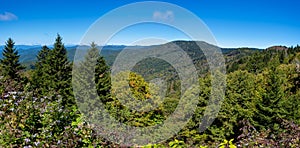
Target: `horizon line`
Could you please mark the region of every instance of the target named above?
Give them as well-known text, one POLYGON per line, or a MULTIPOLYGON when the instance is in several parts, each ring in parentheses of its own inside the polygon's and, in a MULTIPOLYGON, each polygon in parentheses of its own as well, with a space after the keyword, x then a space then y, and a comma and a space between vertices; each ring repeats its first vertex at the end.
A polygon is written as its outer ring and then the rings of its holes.
MULTIPOLYGON (((247 46, 224 46, 211 44, 204 41, 192 40, 172 40, 174 41, 170 41, 163 43, 158 44, 142 45, 137 44, 135 45, 129 44, 125 44, 119 43, 121 44, 113 43, 109 43, 105 45, 96 45, 99 46, 103 46, 101 47, 108 46, 138 46, 142 47, 153 46, 161 45, 169 43, 178 41, 191 42, 193 41, 198 42, 204 42, 211 45, 216 46, 220 48, 237 48, 235 49, 241 48, 245 48, 262 49, 266 49, 270 47, 277 46, 284 46, 289 47, 296 46, 299 44, 295 45, 285 45, 279 44, 273 45, 266 47, 257 47, 251 46, 253 47, 247 46)), ((15 46, 48 46, 53 46, 53 44, 15 44, 15 46)), ((90 46, 90 44, 85 44, 79 45, 81 44, 66 43, 68 44, 63 44, 67 47, 74 46, 90 46)), ((0 46, 5 46, 5 44, 0 44, 0 46)))

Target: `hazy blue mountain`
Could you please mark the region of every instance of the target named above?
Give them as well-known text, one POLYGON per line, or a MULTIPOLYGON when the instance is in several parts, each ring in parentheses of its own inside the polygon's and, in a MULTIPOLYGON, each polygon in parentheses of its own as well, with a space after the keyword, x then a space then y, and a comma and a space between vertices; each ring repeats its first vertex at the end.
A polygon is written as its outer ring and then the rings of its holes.
MULTIPOLYGON (((106 58, 108 65, 112 65, 115 59, 120 52, 121 51, 126 48, 126 49, 134 51, 152 49, 154 48, 158 50, 163 50, 167 48, 170 44, 175 44, 181 47, 191 58, 198 69, 197 70, 202 72, 206 71, 207 67, 205 63, 205 57, 201 49, 196 44, 208 44, 201 41, 194 42, 196 41, 174 41, 164 44, 160 45, 144 46, 134 46, 116 45, 98 46, 98 49, 102 49, 100 54, 106 58)), ((36 56, 41 49, 42 45, 17 45, 15 46, 18 51, 20 55, 20 61, 29 68, 33 65, 36 60, 36 56)), ((248 50, 238 50, 235 48, 221 48, 221 50, 226 57, 228 61, 234 60, 235 58, 251 54, 251 52, 257 50, 252 48, 248 48, 248 50)), ((141 63, 137 64, 139 68, 146 68, 150 66, 153 70, 158 64, 161 68, 159 69, 169 69, 166 67, 171 67, 167 63, 156 59, 146 66, 141 63)), ((68 56, 69 60, 73 61, 76 49, 86 50, 90 47, 84 45, 82 46, 75 45, 71 46, 66 46, 68 52, 68 56)), ((0 52, 2 52, 4 45, 0 46, 0 52)), ((51 44, 48 48, 52 48, 51 44)), ((210 45, 208 46, 214 47, 214 45, 210 45)), ((2 54, 0 54, 0 58, 2 58, 2 54)), ((149 58, 148 60, 149 63, 149 58)))
MULTIPOLYGON (((15 45, 15 48, 18 49, 24 50, 34 48, 39 48, 42 46, 40 45, 15 45)), ((1 51, 4 47, 4 45, 0 45, 0 46, 1 51)))

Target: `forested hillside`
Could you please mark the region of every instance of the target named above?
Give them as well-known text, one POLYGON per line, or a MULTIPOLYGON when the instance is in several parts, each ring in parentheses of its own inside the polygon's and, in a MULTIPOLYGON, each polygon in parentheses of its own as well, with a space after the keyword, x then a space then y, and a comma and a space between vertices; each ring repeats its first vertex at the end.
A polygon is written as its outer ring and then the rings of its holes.
MULTIPOLYGON (((153 58, 146 59, 135 66, 132 72, 126 71, 117 74, 121 79, 111 82, 111 74, 109 66, 112 62, 107 62, 99 52, 96 45, 92 43, 82 61, 74 64, 68 57, 68 51, 64 45, 62 37, 58 35, 52 47, 43 46, 38 53, 36 62, 32 63, 33 69, 26 70, 20 61, 20 57, 12 39, 8 39, 2 53, 1 65, 0 94, 0 147, 132 147, 139 147, 135 145, 125 145, 121 143, 114 143, 100 136, 108 131, 97 131, 84 115, 93 116, 99 115, 99 112, 80 112, 78 107, 90 110, 98 107, 97 101, 102 101, 107 112, 116 120, 131 126, 140 127, 152 126, 163 123, 174 111, 178 105, 180 93, 180 83, 176 71, 166 62, 153 58), (148 101, 157 108, 145 112, 133 110, 123 105, 119 98, 126 98, 127 94, 122 93, 127 88, 133 95, 125 105, 140 106, 139 101, 148 101), (165 76, 168 84, 166 97, 162 103, 156 100, 160 100, 157 88, 150 80, 161 75, 165 76), (92 92, 88 93, 83 91, 73 92, 74 88, 78 90, 89 89, 89 85, 86 80, 94 81, 98 99, 84 102, 81 98, 94 97, 92 92), (76 102, 74 95, 82 101, 80 107, 76 102), (95 72, 94 77, 88 77, 89 72, 95 72), (72 77, 76 77, 77 81, 72 84, 72 77), (71 73, 76 68, 80 73, 71 73), (94 62, 97 64, 92 66, 88 62, 94 62)), ((144 147, 241 147, 300 147, 300 49, 299 45, 282 50, 271 48, 267 50, 260 50, 243 48, 239 49, 223 49, 227 69, 225 98, 216 119, 204 132, 199 132, 199 124, 204 116, 204 112, 211 94, 211 77, 205 57, 195 42, 175 41, 174 43, 182 48, 191 58, 198 72, 200 92, 196 109, 194 114, 185 127, 168 139, 159 143, 150 143, 144 147)), ((163 50, 168 44, 150 47, 163 50)), ((193 95, 193 92, 189 92, 186 96, 193 95)), ((111 133, 111 137, 118 136, 111 133)), ((157 135, 157 139, 164 135, 157 135)), ((148 110, 149 106, 142 108, 148 110)), ((111 58, 115 57, 115 51, 111 58)), ((128 136, 124 134, 124 139, 128 136)))

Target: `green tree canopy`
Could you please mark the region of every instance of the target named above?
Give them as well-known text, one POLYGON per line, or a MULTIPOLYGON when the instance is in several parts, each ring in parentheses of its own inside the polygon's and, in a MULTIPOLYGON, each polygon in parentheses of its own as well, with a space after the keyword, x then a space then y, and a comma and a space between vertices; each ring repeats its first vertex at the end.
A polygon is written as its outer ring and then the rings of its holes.
POLYGON ((18 52, 14 46, 15 43, 14 42, 11 38, 9 38, 6 43, 6 44, 2 53, 3 55, 3 59, 0 60, 0 63, 2 68, 2 72, 3 76, 14 80, 19 80, 20 78, 20 71, 24 69, 26 69, 20 64, 19 60, 20 56, 18 53, 18 52))

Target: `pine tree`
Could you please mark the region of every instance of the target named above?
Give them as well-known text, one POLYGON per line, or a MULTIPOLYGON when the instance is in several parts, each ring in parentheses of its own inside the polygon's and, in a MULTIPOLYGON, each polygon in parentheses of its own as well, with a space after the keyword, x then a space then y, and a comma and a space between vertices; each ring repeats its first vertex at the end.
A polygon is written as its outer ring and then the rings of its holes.
MULTIPOLYGON (((36 66, 35 73, 33 79, 35 86, 35 88, 39 90, 40 95, 60 95, 63 99, 63 106, 75 104, 72 92, 71 81, 72 78, 71 73, 72 70, 71 65, 67 58, 67 50, 62 42, 62 38, 58 34, 52 50, 45 46, 42 49, 39 53, 37 57, 38 60, 35 66, 36 66)), ((56 99, 58 98, 53 98, 56 99)))
POLYGON ((63 106, 68 105, 74 104, 75 103, 73 98, 72 95, 71 79, 72 79, 71 73, 72 71, 71 63, 68 61, 67 56, 67 51, 63 43, 62 44, 62 39, 60 35, 58 34, 54 44, 54 49, 50 52, 48 61, 49 65, 48 69, 47 70, 49 78, 52 82, 49 86, 58 94, 63 97, 63 106))
POLYGON ((92 43, 90 49, 86 50, 83 50, 84 59, 74 65, 73 74, 74 79, 73 80, 73 84, 74 92, 77 102, 79 102, 78 106, 83 114, 87 116, 93 116, 95 112, 101 110, 100 103, 106 103, 111 100, 110 93, 111 86, 110 81, 110 76, 109 69, 105 62, 104 58, 99 55, 99 51, 96 47, 96 43, 92 43))
POLYGON ((40 95, 44 95, 46 91, 47 92, 50 91, 46 89, 49 84, 49 75, 47 74, 47 70, 48 72, 50 68, 49 61, 49 56, 51 52, 51 51, 47 46, 43 46, 41 52, 40 50, 37 56, 37 61, 35 64, 35 70, 33 74, 33 76, 32 83, 34 88, 37 89, 40 95))
POLYGON ((97 101, 103 101, 101 102, 105 103, 110 100, 111 100, 110 93, 111 86, 110 77, 109 67, 106 64, 105 59, 101 56, 99 55, 99 51, 97 48, 95 43, 92 43, 90 48, 86 53, 83 60, 75 66, 75 70, 74 77, 76 77, 75 85, 77 92, 75 92, 77 100, 78 99, 82 101, 80 102, 86 101, 86 99, 93 99, 89 101, 95 101, 96 96, 94 95, 98 95, 100 99, 100 100, 97 101), (88 91, 93 89, 94 86, 97 90, 97 94, 93 94, 93 93, 88 91))
POLYGON ((4 77, 9 78, 13 80, 20 81, 20 71, 26 68, 22 66, 19 61, 20 56, 18 53, 18 52, 14 46, 15 43, 14 42, 10 37, 6 43, 6 44, 2 53, 3 54, 3 58, 0 62, 2 69, 2 73, 4 77))
POLYGON ((263 90, 259 90, 262 92, 259 92, 262 96, 261 100, 258 101, 256 107, 258 111, 257 116, 255 116, 257 121, 258 121, 261 126, 260 128, 265 128, 265 129, 269 128, 273 128, 277 123, 278 118, 280 118, 281 112, 284 110, 281 110, 280 105, 280 101, 285 98, 285 95, 283 91, 281 86, 282 84, 282 79, 275 73, 274 69, 270 70, 271 69, 265 69, 267 70, 263 71, 262 76, 259 81, 262 81, 257 85, 262 86, 263 90))
MULTIPOLYGON (((97 59, 97 61, 95 71, 95 80, 97 91, 98 94, 102 102, 103 101, 105 103, 111 100, 110 92, 111 88, 111 84, 110 69, 108 65, 107 65, 103 56, 99 56, 97 59)), ((90 45, 92 46, 91 50, 96 50, 98 53, 98 49, 97 49, 95 44, 90 45)))
POLYGON ((65 47, 63 43, 62 42, 62 38, 58 35, 55 42, 54 47, 50 55, 50 61, 51 67, 49 73, 52 77, 55 83, 54 82, 54 87, 56 91, 59 91, 67 87, 70 85, 71 75, 71 65, 68 60, 67 57, 67 52, 65 47))
POLYGON ((51 50, 45 45, 46 46, 43 46, 41 51, 38 53, 37 58, 38 62, 37 63, 36 62, 37 66, 41 66, 42 64, 46 62, 46 58, 47 58, 51 50))

